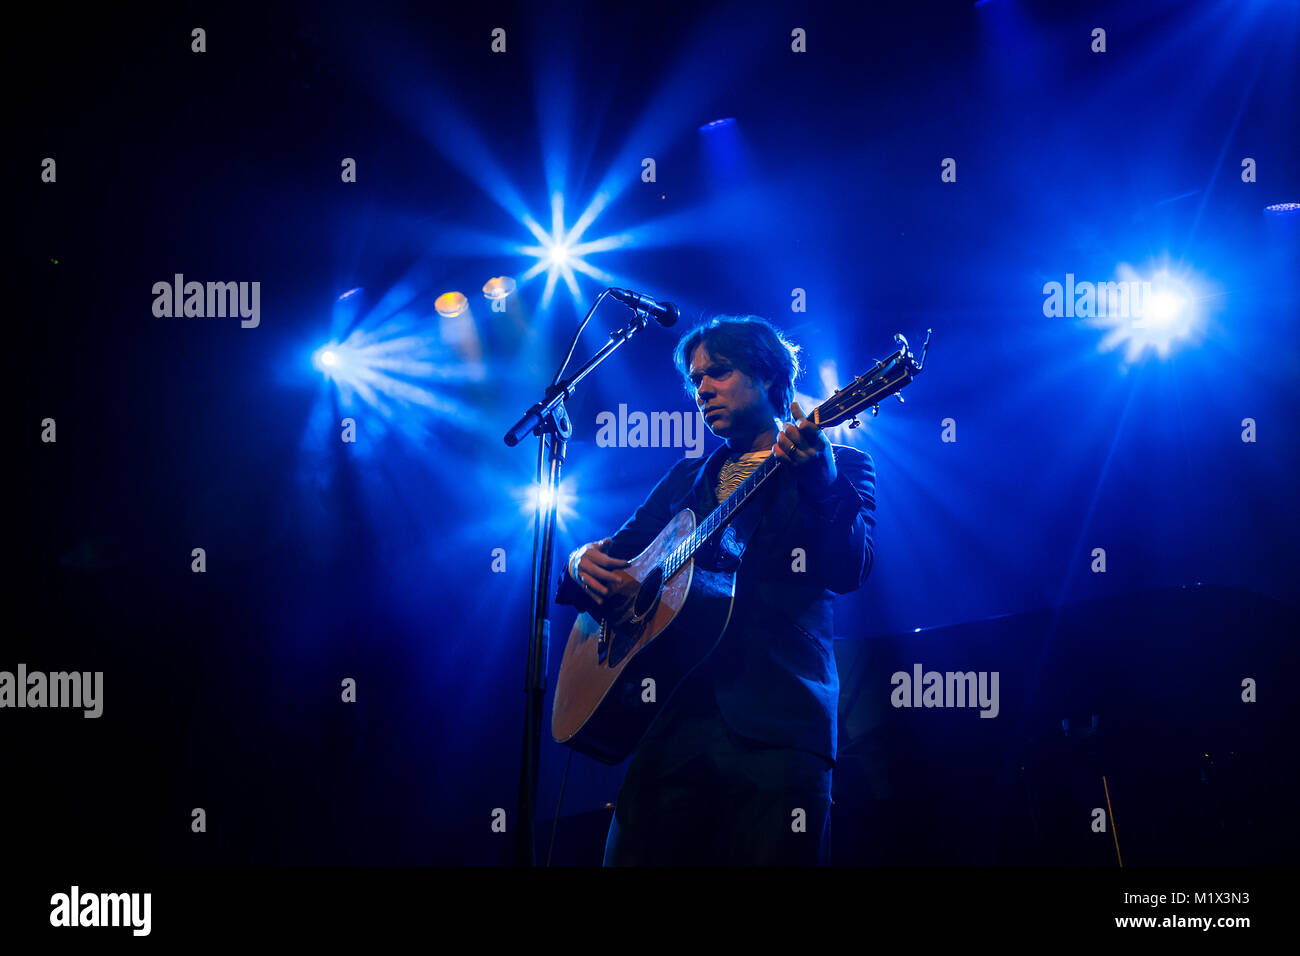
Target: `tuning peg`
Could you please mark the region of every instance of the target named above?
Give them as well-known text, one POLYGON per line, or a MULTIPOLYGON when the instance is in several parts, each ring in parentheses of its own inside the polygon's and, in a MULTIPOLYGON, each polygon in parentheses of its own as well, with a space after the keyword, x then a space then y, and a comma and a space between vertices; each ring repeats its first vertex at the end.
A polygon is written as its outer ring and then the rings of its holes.
POLYGON ((904 404, 904 398, 901 392, 895 392, 895 396, 900 404, 904 404))
POLYGON ((879 408, 878 404, 873 404, 871 407, 873 417, 878 416, 879 412, 879 408))
POLYGON ((850 420, 848 427, 852 429, 859 427, 862 423, 855 417, 851 422, 850 420))

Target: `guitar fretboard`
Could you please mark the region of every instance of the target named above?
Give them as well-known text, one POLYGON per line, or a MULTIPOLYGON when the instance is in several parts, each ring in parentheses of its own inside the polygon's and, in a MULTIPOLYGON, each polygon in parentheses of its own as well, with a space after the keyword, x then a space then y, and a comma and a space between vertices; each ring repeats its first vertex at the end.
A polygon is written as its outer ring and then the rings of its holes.
POLYGON ((720 504, 663 560, 663 577, 666 581, 691 559, 695 554, 712 536, 723 528, 782 462, 774 454, 763 460, 747 478, 720 504))

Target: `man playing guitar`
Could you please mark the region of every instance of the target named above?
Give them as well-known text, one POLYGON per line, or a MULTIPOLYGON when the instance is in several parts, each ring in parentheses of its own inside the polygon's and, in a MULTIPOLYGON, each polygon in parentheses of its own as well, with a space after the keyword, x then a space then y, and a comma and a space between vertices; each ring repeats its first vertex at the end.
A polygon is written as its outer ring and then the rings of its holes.
POLYGON ((604 864, 811 865, 827 863, 832 770, 835 759, 839 682, 832 646, 832 597, 859 588, 873 567, 874 469, 870 455, 851 446, 832 445, 792 400, 800 350, 760 317, 723 317, 689 331, 675 347, 675 364, 711 431, 726 442, 707 458, 678 461, 615 536, 584 545, 571 554, 555 599, 595 614, 606 608, 625 568, 681 509, 689 507, 702 519, 771 454, 788 466, 775 471, 751 506, 743 544, 731 533, 699 560, 735 570, 735 597, 720 643, 672 695, 638 744, 621 788, 606 844, 604 864))

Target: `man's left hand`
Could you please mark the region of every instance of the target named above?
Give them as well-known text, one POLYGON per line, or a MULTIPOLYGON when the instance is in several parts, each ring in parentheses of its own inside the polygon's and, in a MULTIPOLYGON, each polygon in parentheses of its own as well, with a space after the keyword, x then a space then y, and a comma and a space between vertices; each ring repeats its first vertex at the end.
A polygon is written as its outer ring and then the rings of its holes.
POLYGON ((794 465, 799 483, 815 492, 827 491, 837 478, 837 467, 829 443, 818 427, 804 416, 797 402, 792 402, 791 407, 793 422, 786 424, 778 434, 773 453, 776 457, 794 465))

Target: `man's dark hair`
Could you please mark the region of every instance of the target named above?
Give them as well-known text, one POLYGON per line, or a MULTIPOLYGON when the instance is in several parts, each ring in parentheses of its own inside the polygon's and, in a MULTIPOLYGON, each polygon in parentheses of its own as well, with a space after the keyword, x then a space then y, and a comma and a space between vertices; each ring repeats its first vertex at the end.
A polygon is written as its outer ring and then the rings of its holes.
POLYGON ((783 421, 788 420, 794 392, 794 381, 800 373, 799 354, 802 350, 765 319, 752 315, 741 316, 721 315, 693 328, 681 338, 674 351, 674 363, 682 376, 688 397, 694 402, 696 390, 690 379, 690 361, 697 347, 702 344, 711 356, 725 358, 736 368, 758 381, 771 378, 772 382, 767 395, 776 413, 783 421))

